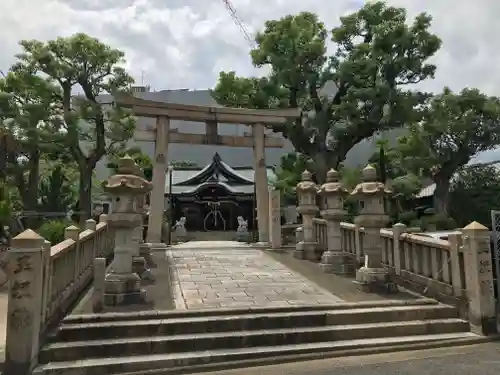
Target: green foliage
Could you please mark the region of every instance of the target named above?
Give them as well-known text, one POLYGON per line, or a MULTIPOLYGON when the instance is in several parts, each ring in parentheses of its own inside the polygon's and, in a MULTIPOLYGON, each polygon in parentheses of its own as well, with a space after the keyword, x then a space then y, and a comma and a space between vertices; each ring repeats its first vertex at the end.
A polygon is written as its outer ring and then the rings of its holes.
POLYGON ((404 165, 409 170, 417 175, 431 178, 436 184, 435 197, 435 208, 437 213, 445 215, 448 211, 448 202, 451 178, 458 170, 466 165, 477 153, 495 148, 500 142, 500 99, 483 94, 475 89, 465 89, 457 94, 446 88, 442 93, 431 98, 427 106, 422 109, 423 116, 421 121, 412 125, 407 136, 401 138, 399 147, 404 165))
POLYGON ((434 214, 436 215, 423 216, 419 219, 415 220, 411 222, 411 226, 420 227, 424 231, 443 231, 457 229, 458 225, 456 221, 452 218, 446 215, 440 214, 434 214))
POLYGON ((464 227, 473 221, 477 221, 487 226, 491 226, 491 210, 496 210, 500 209, 500 171, 495 166, 470 166, 460 170, 457 175, 453 178, 450 193, 450 214, 457 222, 460 227, 464 227))
POLYGON ((337 167, 354 145, 381 130, 402 126, 416 120, 415 107, 423 102, 425 95, 406 89, 406 85, 417 83, 434 76, 435 66, 426 61, 438 51, 441 44, 439 38, 428 31, 432 17, 421 13, 413 21, 407 20, 405 9, 387 6, 384 2, 367 2, 360 10, 340 19, 340 25, 329 31, 316 15, 305 12, 266 22, 264 30, 256 36, 257 48, 250 53, 255 67, 266 67, 270 73, 263 78, 249 77, 239 77, 233 72, 222 72, 213 94, 218 103, 228 106, 255 108, 299 108, 312 115, 287 124, 284 128, 276 129, 292 142, 296 150, 313 160, 318 179, 322 182, 329 167, 337 167), (326 45, 329 38, 334 42, 336 48, 332 54, 328 54, 326 45), (336 86, 337 90, 326 96, 324 90, 328 86, 336 86))
POLYGON ((57 165, 48 176, 43 176, 40 184, 39 193, 40 200, 39 207, 39 211, 44 212, 65 212, 76 203, 77 194, 71 182, 66 174, 65 174, 62 165, 57 165))
POLYGON ((354 187, 360 183, 362 177, 362 173, 361 169, 357 168, 352 168, 342 167, 339 172, 340 173, 341 181, 346 188, 350 190, 354 189, 354 187))
POLYGON ((185 160, 174 160, 169 164, 175 169, 190 168, 194 168, 198 167, 198 164, 196 162, 185 160))
POLYGON ((407 212, 402 212, 398 215, 397 222, 402 223, 408 226, 412 226, 414 224, 418 221, 418 216, 416 212, 414 211, 405 211, 407 212))
POLYGON ((308 168, 308 163, 305 157, 300 154, 292 152, 281 157, 281 164, 279 169, 276 174, 276 181, 274 181, 274 186, 281 191, 283 199, 286 204, 296 204, 297 197, 296 194, 296 186, 301 180, 301 174, 308 168))
POLYGON ((4 170, 4 176, 12 185, 17 187, 25 210, 35 210, 37 201, 40 170, 40 161, 44 154, 48 154, 64 148, 60 142, 62 138, 61 127, 51 120, 56 113, 53 103, 58 92, 58 88, 47 79, 37 76, 31 67, 13 67, 0 81, 0 129, 3 135, 10 140, 11 145, 5 149, 4 170))
POLYGON ((128 90, 133 80, 122 66, 124 62, 124 53, 101 42, 97 39, 81 33, 68 37, 62 37, 45 42, 30 40, 21 41, 22 53, 18 55, 14 70, 30 71, 38 76, 44 75, 57 87, 52 91, 53 99, 52 105, 60 117, 53 117, 51 121, 64 128, 62 145, 66 148, 77 165, 79 172, 79 200, 82 211, 86 212, 83 219, 89 217, 91 208, 92 173, 98 161, 107 153, 112 154, 123 148, 128 140, 132 137, 135 126, 135 120, 127 110, 101 102, 99 95, 106 94, 116 94, 128 90), (76 91, 83 93, 76 97, 72 95, 76 91))
POLYGON ((116 173, 118 165, 118 160, 124 156, 128 156, 132 158, 138 166, 142 169, 147 180, 151 181, 152 177, 152 172, 153 166, 151 158, 147 155, 142 152, 140 148, 136 147, 132 147, 122 151, 116 152, 113 156, 111 160, 107 165, 108 168, 111 169, 112 173, 116 173))
POLYGON ((46 222, 37 229, 37 233, 43 237, 53 245, 62 242, 64 238, 65 229, 73 224, 67 220, 52 220, 46 222))
POLYGON ((13 206, 12 202, 11 195, 8 188, 5 184, 0 184, 0 238, 4 236, 4 226, 11 226, 11 223, 13 211, 13 206))

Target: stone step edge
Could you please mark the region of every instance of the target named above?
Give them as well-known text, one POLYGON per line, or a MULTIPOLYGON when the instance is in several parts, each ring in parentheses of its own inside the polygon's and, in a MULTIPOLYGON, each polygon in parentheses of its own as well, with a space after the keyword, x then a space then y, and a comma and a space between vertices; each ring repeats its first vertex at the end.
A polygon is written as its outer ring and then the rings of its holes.
MULTIPOLYGON (((195 366, 200 366, 200 362, 207 366, 220 366, 225 369, 229 369, 228 364, 233 363, 239 365, 236 367, 247 367, 252 362, 262 365, 279 362, 287 362, 343 356, 380 353, 385 347, 386 351, 398 351, 394 348, 404 345, 404 350, 411 349, 426 348, 433 343, 438 347, 443 346, 445 341, 456 341, 458 346, 468 342, 474 343, 489 342, 495 338, 475 335, 469 332, 463 333, 456 333, 410 336, 404 336, 388 338, 364 339, 289 345, 265 347, 229 349, 195 352, 118 357, 97 358, 74 361, 54 362, 37 366, 33 374, 44 375, 46 370, 75 369, 84 369, 91 370, 92 368, 113 365, 124 365, 134 363, 144 364, 143 369, 132 370, 126 373, 127 375, 140 374, 147 374, 148 365, 162 364, 158 362, 179 360, 187 368, 193 370, 195 366), (221 362, 206 365, 207 361, 219 358, 223 360, 221 362), (185 363, 189 359, 195 359, 198 363, 185 363)), ((155 370, 150 365, 150 371, 155 370)), ((175 365, 169 367, 181 367, 175 365)), ((126 375, 122 371, 120 375, 126 375)))
POLYGON ((241 321, 266 318, 271 320, 287 319, 293 317, 326 316, 329 318, 343 315, 347 315, 355 317, 361 315, 368 315, 372 313, 389 312, 409 312, 447 310, 454 311, 458 314, 458 310, 452 306, 440 304, 430 304, 418 306, 412 305, 388 307, 387 306, 340 310, 314 311, 305 311, 279 312, 271 314, 261 313, 252 314, 217 316, 210 316, 206 317, 194 316, 166 319, 157 319, 137 320, 131 321, 127 320, 123 321, 103 321, 87 323, 70 323, 64 322, 58 327, 57 331, 67 331, 95 329, 104 329, 111 326, 114 328, 126 328, 132 326, 155 326, 165 325, 199 323, 218 323, 228 321, 241 321))
POLYGON ((421 298, 412 300, 394 300, 351 302, 343 302, 325 305, 306 305, 275 307, 255 307, 227 309, 182 310, 178 310, 122 312, 112 312, 93 314, 77 314, 67 316, 62 323, 81 323, 124 320, 166 319, 180 317, 200 316, 204 317, 209 316, 242 315, 247 314, 285 312, 287 311, 292 312, 338 310, 378 307, 412 306, 431 305, 435 305, 439 303, 437 300, 428 298, 421 298))
POLYGON ((374 346, 363 348, 333 351, 317 352, 252 359, 244 359, 236 361, 221 362, 187 366, 182 366, 165 369, 156 369, 128 372, 122 372, 118 375, 178 375, 220 371, 242 368, 248 368, 316 360, 332 358, 349 357, 372 355, 410 351, 452 347, 477 345, 494 341, 500 340, 500 337, 487 337, 483 336, 471 337, 464 336, 463 338, 445 339, 421 342, 412 342, 397 344, 374 346))
POLYGON ((215 332, 210 332, 159 336, 131 337, 112 339, 89 340, 81 341, 61 342, 49 343, 41 349, 45 352, 57 350, 61 348, 76 347, 85 347, 92 346, 101 347, 115 345, 127 345, 131 343, 177 341, 186 341, 204 339, 218 339, 226 337, 272 335, 278 335, 298 333, 317 332, 325 332, 323 331, 337 332, 357 330, 366 330, 384 328, 398 328, 436 325, 441 326, 447 324, 467 324, 468 328, 468 322, 462 319, 456 318, 447 318, 443 319, 436 319, 370 323, 339 325, 329 325, 314 327, 304 327, 277 329, 272 329, 245 331, 215 332))

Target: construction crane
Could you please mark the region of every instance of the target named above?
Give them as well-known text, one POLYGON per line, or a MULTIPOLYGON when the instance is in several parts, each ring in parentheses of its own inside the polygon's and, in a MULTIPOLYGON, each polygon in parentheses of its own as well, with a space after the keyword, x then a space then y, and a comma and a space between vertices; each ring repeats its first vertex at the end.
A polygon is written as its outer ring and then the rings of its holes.
POLYGON ((248 43, 251 48, 255 48, 256 46, 254 39, 253 39, 248 31, 246 26, 242 19, 238 16, 234 7, 230 1, 228 0, 222 0, 222 1, 236 25, 239 27, 243 34, 245 39, 248 43))

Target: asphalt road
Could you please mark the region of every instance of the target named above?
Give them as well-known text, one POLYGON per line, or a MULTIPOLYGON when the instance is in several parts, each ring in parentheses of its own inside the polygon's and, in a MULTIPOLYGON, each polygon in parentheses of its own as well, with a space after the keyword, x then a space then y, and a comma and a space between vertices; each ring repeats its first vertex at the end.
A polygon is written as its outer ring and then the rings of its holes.
POLYGON ((365 375, 488 375, 500 375, 500 342, 470 346, 439 349, 435 349, 375 355, 360 357, 350 357, 303 362, 235 370, 219 371, 209 374, 226 375, 365 375))

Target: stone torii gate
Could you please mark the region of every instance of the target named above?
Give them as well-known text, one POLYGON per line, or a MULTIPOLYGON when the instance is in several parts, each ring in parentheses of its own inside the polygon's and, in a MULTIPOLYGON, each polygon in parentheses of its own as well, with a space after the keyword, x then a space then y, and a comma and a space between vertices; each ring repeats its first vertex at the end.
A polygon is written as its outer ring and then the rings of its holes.
POLYGON ((256 193, 259 242, 265 244, 269 242, 269 207, 268 184, 265 157, 265 148, 280 148, 284 145, 282 139, 265 136, 265 127, 284 125, 288 120, 300 118, 301 114, 299 109, 273 109, 263 110, 166 103, 142 99, 127 95, 121 95, 115 98, 116 105, 131 109, 134 116, 156 118, 156 126, 146 130, 138 130, 134 136, 136 141, 147 141, 155 143, 155 157, 153 161, 153 189, 151 195, 147 239, 153 248, 162 248, 161 239, 162 222, 165 205, 164 193, 166 178, 168 147, 168 143, 205 144, 238 147, 253 147, 254 152, 255 186, 256 193), (198 122, 203 122, 207 125, 205 134, 182 133, 175 129, 170 129, 170 120, 178 120, 198 122), (218 123, 248 125, 252 127, 252 134, 241 136, 218 135, 218 123))

